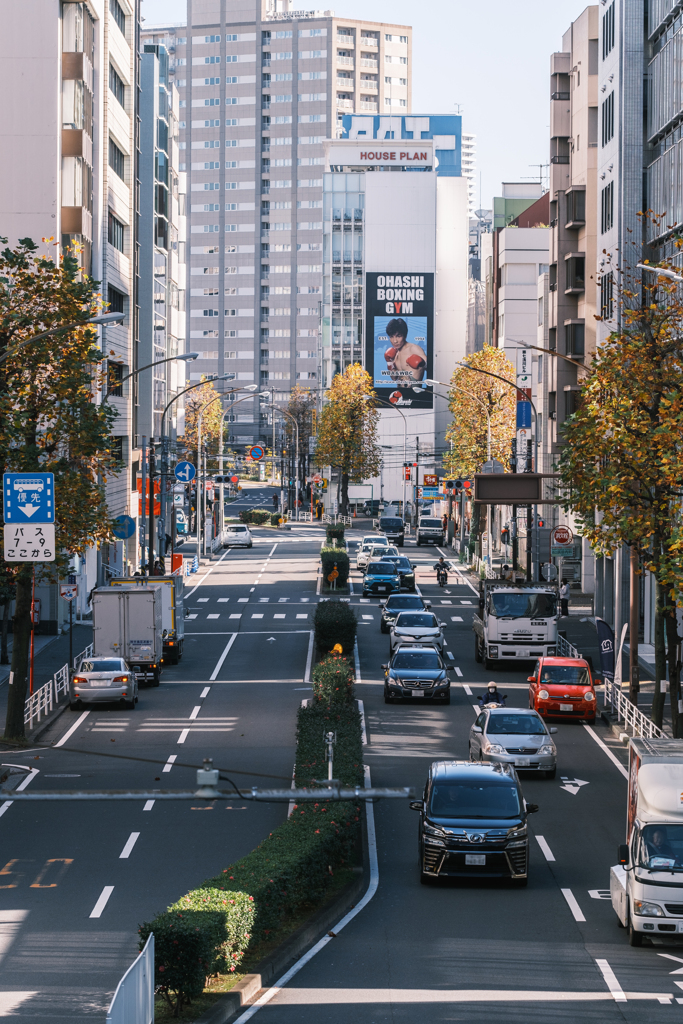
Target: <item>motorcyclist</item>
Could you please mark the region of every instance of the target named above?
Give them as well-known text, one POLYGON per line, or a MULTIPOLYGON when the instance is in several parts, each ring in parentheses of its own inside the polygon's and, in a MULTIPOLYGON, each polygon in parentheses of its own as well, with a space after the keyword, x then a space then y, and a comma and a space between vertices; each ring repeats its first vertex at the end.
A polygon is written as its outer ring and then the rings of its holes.
POLYGON ((449 567, 443 555, 442 555, 437 563, 435 563, 433 567, 437 573, 437 582, 441 573, 445 574, 447 578, 447 576, 449 567))
POLYGON ((490 681, 487 685, 485 693, 478 698, 481 706, 492 703, 496 703, 503 705, 506 699, 505 695, 501 694, 497 687, 496 681, 490 681))

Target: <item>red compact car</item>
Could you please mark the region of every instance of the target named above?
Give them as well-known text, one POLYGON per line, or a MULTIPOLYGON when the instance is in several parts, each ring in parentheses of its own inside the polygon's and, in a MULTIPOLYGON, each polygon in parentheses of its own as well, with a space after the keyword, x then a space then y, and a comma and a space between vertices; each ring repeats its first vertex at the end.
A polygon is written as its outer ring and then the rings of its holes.
POLYGON ((561 657, 546 657, 538 660, 535 665, 534 674, 528 677, 529 687, 529 707, 536 710, 542 717, 573 718, 594 722, 597 704, 595 690, 595 685, 600 685, 600 680, 593 680, 590 667, 586 660, 561 657))

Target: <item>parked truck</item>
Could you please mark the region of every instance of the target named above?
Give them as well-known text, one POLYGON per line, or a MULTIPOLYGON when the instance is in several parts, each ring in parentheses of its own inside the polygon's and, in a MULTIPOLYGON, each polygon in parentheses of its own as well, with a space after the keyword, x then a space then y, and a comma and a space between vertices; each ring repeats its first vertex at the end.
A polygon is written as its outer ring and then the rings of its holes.
POLYGON ((511 583, 504 580, 487 579, 480 581, 479 612, 474 614, 473 623, 476 661, 485 663, 486 667, 505 661, 526 661, 540 657, 551 656, 557 654, 558 620, 558 592, 555 585, 548 583, 511 583))
POLYGON ((124 658, 136 675, 138 682, 151 681, 154 686, 159 685, 163 654, 162 625, 162 590, 159 586, 142 586, 130 587, 102 587, 94 591, 92 604, 93 610, 93 655, 103 657, 119 656, 124 658))
POLYGON ((629 778, 627 806, 626 843, 618 847, 618 864, 610 869, 610 889, 612 904, 621 926, 627 929, 631 946, 641 946, 645 937, 664 939, 683 936, 683 740, 631 738, 629 742, 629 778))
POLYGON ((118 577, 110 581, 110 586, 127 588, 145 586, 159 587, 161 592, 163 659, 165 664, 178 664, 182 657, 184 640, 184 626, 185 620, 183 596, 184 592, 184 582, 182 576, 174 575, 155 577, 118 577))

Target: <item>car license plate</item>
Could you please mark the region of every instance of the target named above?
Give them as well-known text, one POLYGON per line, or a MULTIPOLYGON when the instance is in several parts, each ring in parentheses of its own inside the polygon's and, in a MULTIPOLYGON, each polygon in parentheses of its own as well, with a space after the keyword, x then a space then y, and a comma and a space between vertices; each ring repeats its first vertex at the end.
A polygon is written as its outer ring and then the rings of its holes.
POLYGON ((516 758, 515 763, 516 767, 529 767, 530 763, 530 758, 516 758))
POLYGON ((477 866, 484 866, 486 863, 486 855, 481 855, 465 854, 465 861, 466 865, 477 866))
POLYGON ((560 711, 573 711, 575 707, 571 704, 564 704, 562 703, 559 705, 560 711))
POLYGON ((529 651, 527 650, 518 650, 517 655, 520 658, 528 658, 529 656, 529 651))
POLYGON ((103 682, 91 681, 90 684, 91 687, 108 687, 110 683, 106 682, 103 682))
POLYGON ((413 689, 411 692, 413 697, 423 697, 424 695, 424 691, 420 689, 413 689))
POLYGON ((387 588, 387 587, 382 585, 377 588, 379 592, 386 592, 387 588))

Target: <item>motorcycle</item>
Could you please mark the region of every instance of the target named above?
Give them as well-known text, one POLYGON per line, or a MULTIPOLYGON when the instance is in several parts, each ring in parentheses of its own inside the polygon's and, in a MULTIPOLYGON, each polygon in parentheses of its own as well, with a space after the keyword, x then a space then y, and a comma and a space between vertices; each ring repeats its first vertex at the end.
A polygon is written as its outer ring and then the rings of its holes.
POLYGON ((438 585, 442 587, 446 585, 448 581, 448 574, 446 568, 437 568, 437 581, 438 585))
POLYGON ((480 710, 489 710, 505 708, 506 706, 507 695, 501 695, 501 701, 485 701, 483 697, 479 697, 480 710))

